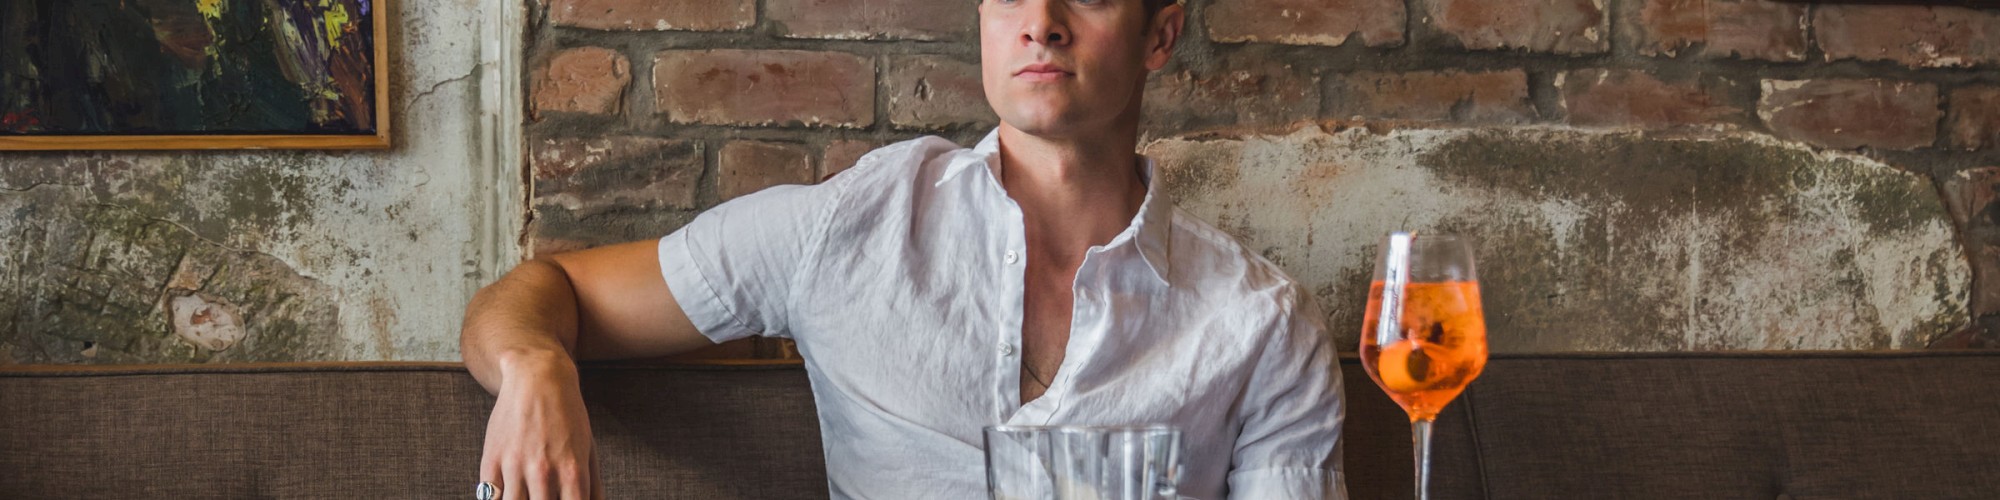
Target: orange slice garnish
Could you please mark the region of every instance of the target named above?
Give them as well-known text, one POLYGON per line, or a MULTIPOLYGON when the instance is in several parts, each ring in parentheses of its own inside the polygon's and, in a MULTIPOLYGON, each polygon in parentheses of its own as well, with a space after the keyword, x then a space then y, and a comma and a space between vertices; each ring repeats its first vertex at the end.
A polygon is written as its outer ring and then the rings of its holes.
POLYGON ((1381 353, 1377 360, 1378 375, 1384 386, 1389 391, 1403 393, 1418 391, 1429 388, 1436 379, 1432 375, 1432 364, 1428 354, 1418 346, 1418 342, 1414 340, 1405 340, 1381 347, 1381 353))

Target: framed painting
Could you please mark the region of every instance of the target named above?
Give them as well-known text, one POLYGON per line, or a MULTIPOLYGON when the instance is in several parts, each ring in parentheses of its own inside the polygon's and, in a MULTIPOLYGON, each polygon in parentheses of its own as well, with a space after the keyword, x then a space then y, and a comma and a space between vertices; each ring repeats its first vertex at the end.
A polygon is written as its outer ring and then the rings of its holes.
POLYGON ((203 149, 338 149, 389 147, 387 0, 0 0, 0 150, 203 149))

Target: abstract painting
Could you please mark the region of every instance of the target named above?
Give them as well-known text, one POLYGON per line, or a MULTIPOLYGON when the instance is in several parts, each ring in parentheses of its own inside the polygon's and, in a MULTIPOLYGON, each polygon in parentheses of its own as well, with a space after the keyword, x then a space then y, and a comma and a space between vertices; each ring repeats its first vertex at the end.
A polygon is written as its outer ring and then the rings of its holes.
POLYGON ((388 147, 385 0, 0 0, 0 150, 112 149, 375 148, 388 147))

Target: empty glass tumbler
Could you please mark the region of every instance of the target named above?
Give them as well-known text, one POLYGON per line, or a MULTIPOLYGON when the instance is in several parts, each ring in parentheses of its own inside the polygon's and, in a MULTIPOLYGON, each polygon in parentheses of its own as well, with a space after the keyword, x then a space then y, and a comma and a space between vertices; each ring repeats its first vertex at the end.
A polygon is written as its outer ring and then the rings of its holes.
POLYGON ((1098 427, 1062 426, 1003 426, 985 427, 987 472, 990 496, 994 500, 1176 500, 1180 469, 1181 432, 1170 426, 1120 426, 1098 427))

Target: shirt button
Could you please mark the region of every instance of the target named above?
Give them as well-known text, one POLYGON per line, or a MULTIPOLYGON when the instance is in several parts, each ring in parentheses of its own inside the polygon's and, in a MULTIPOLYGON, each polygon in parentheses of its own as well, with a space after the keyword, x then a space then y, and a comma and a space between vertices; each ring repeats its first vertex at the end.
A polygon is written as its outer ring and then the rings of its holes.
POLYGON ((1019 260, 1019 256, 1017 252, 1009 249, 1004 255, 1004 263, 1011 265, 1017 263, 1019 260))
POLYGON ((1003 343, 999 344, 1000 351, 1003 356, 1009 356, 1014 353, 1015 349, 1011 344, 1003 343))

